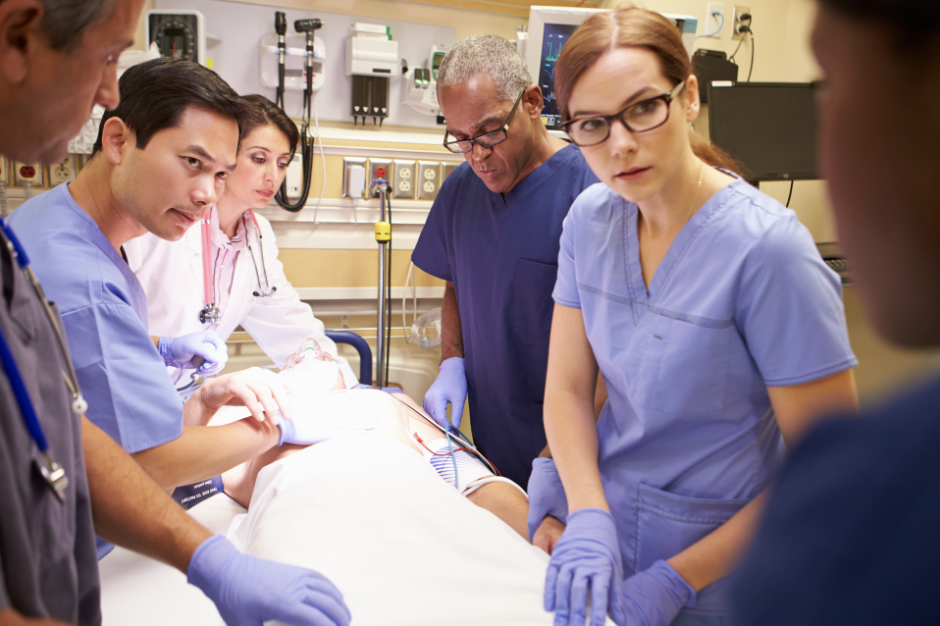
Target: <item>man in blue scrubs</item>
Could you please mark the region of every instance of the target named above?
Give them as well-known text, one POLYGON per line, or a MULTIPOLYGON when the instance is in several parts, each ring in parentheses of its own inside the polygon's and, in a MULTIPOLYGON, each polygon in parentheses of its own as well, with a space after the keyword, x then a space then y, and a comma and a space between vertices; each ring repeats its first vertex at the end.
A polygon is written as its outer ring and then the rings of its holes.
MULTIPOLYGON (((765 522, 740 573, 736 599, 740 626, 939 624, 940 552, 940 380, 934 378, 855 420, 832 420, 811 433, 791 455, 767 508, 765 522)), ((820 167, 825 176, 842 247, 850 264, 852 278, 876 331, 888 341, 907 348, 935 350, 940 346, 940 201, 935 184, 940 165, 940 112, 936 103, 940 81, 940 3, 934 0, 821 0, 811 43, 825 79, 820 106, 820 167)))
MULTIPOLYGON (((62 350, 40 300, 18 268, 7 237, 0 233, 0 278, 5 296, 0 307, 0 331, 13 357, 0 374, 0 495, 4 504, 0 509, 0 624, 19 624, 32 617, 86 625, 101 624, 100 595, 92 528, 102 536, 178 568, 211 597, 227 619, 259 626, 268 618, 293 623, 350 623, 338 590, 314 572, 241 555, 221 537, 214 537, 173 502, 116 443, 81 414, 63 377, 69 354, 62 350), (54 459, 64 470, 69 483, 56 489, 40 476, 42 460, 37 441, 28 433, 22 409, 31 404, 54 459), (29 402, 14 400, 11 384, 14 378, 22 379, 29 402)), ((23 162, 59 162, 66 154, 67 142, 76 135, 95 103, 112 109, 118 102, 116 58, 132 41, 144 0, 0 0, 0 155, 23 162)))
POLYGON ((461 39, 444 59, 438 74, 439 101, 447 123, 446 148, 465 154, 466 161, 444 181, 411 258, 417 267, 447 282, 442 309, 442 370, 425 397, 424 406, 439 424, 447 425, 446 404, 451 403, 451 420, 458 426, 465 401, 468 397, 474 441, 503 475, 526 487, 534 458, 546 447, 542 410, 558 253, 563 221, 574 199, 597 179, 585 163, 578 148, 548 133, 540 118, 544 99, 513 44, 499 37, 483 35, 461 39))

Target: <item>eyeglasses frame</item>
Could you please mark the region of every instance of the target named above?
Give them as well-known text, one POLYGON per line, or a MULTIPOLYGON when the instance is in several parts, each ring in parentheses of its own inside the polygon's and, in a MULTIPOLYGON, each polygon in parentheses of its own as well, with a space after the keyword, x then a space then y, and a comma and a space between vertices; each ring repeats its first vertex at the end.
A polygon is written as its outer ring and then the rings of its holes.
POLYGON ((454 153, 465 154, 472 152, 474 143, 484 148, 492 148, 508 139, 508 129, 520 102, 528 87, 521 91, 514 104, 505 121, 501 127, 490 131, 483 132, 472 138, 447 142, 447 137, 450 133, 446 129, 443 145, 445 148, 454 153), (479 138, 502 130, 503 138, 493 143, 485 144, 478 141, 479 138), (456 145, 462 142, 470 142, 470 149, 464 151, 455 149, 456 145))
POLYGON ((591 147, 602 143, 609 139, 612 122, 617 119, 630 133, 640 133, 653 130, 662 126, 669 120, 671 103, 678 95, 686 85, 686 79, 679 83, 669 92, 641 100, 627 106, 615 114, 609 115, 592 115, 568 120, 560 125, 574 145, 581 147, 591 147), (623 114, 629 109, 656 100, 662 100, 666 103, 667 111, 665 119, 657 125, 637 131, 631 128, 623 118, 623 114), (569 129, 573 123, 591 119, 604 119, 607 123, 607 133, 604 138, 596 142, 588 144, 580 144, 575 141, 569 129))

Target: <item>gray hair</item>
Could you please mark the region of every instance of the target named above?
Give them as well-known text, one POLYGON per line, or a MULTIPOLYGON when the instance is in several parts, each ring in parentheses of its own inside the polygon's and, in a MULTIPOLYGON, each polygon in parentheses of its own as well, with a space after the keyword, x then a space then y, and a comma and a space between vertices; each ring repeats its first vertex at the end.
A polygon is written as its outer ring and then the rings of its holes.
POLYGON ((45 11, 40 27, 45 35, 49 38, 51 47, 56 50, 65 51, 70 51, 79 47, 83 34, 87 29, 111 15, 117 0, 41 0, 45 11))
POLYGON ((487 76, 493 80, 499 100, 514 102, 518 98, 521 91, 533 84, 532 77, 524 60, 518 53, 516 45, 501 37, 492 35, 473 35, 458 41, 444 58, 438 72, 437 87, 459 85, 479 76, 487 76))

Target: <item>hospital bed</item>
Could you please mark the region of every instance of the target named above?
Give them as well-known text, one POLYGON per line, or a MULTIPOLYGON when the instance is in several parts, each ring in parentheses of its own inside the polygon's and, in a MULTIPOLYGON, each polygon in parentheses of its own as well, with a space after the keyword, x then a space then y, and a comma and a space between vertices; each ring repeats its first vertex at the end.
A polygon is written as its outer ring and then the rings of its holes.
MULTIPOLYGON (((423 457, 379 431, 356 433, 313 446, 268 466, 259 474, 249 510, 223 494, 210 497, 189 510, 191 515, 213 532, 226 534, 244 553, 315 569, 330 578, 342 590, 356 626, 395 626, 503 624, 517 626, 552 624, 552 615, 542 610, 542 592, 548 556, 528 543, 494 515, 472 503, 443 481, 423 457)), ((117 548, 100 562, 103 626, 223 625, 212 602, 173 568, 117 548)), ((228 419, 245 410, 230 406, 228 419)))

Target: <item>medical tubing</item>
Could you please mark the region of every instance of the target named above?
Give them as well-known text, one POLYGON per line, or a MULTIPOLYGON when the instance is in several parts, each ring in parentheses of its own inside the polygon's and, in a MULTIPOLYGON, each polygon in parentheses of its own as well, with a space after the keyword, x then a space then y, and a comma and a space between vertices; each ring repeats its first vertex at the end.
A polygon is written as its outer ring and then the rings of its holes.
POLYGON ((303 209, 308 199, 312 175, 312 170, 314 154, 314 142, 309 133, 309 123, 311 118, 313 66, 314 49, 313 44, 313 31, 307 33, 306 40, 306 61, 307 77, 303 98, 303 117, 300 131, 301 137, 302 173, 303 182, 301 194, 296 203, 290 203, 287 194, 286 176, 275 196, 275 200, 280 207, 290 212, 297 212, 303 209))
POLYGON ((204 294, 204 301, 207 306, 215 305, 213 281, 210 279, 213 275, 210 257, 211 245, 210 218, 208 213, 201 225, 202 247, 203 280, 204 294))
POLYGON ((412 285, 413 311, 413 325, 417 317, 416 280, 414 274, 415 265, 411 261, 406 278, 402 300, 402 320, 404 337, 407 344, 412 344, 413 338, 410 332, 411 327, 407 326, 406 321, 407 297, 407 292, 409 281, 412 285))

